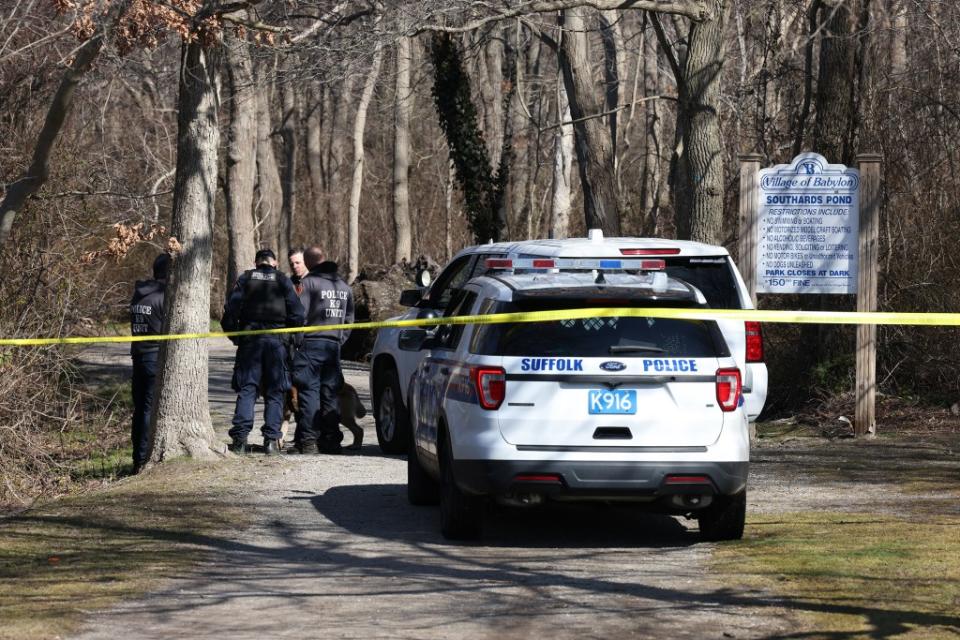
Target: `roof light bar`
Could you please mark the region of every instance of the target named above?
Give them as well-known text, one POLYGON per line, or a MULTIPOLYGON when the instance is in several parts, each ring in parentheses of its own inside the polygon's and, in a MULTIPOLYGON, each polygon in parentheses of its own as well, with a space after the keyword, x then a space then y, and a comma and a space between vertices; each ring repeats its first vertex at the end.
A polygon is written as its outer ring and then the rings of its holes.
POLYGON ((621 254, 627 256, 644 256, 667 255, 677 255, 680 253, 680 249, 667 247, 668 248, 627 248, 621 249, 621 254))
POLYGON ((485 261, 485 265, 488 270, 523 270, 556 269, 572 271, 589 271, 593 270, 608 271, 661 271, 665 269, 665 261, 661 259, 634 260, 626 259, 540 259, 514 259, 490 258, 485 261))

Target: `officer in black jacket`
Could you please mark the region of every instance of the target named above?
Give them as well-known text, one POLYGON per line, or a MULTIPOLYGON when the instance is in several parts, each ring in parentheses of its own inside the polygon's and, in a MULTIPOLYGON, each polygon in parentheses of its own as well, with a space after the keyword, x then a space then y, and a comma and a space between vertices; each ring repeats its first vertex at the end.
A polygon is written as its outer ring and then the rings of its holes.
MULTIPOLYGON (((253 427, 255 402, 259 392, 264 396, 264 423, 262 429, 264 441, 264 452, 268 455, 278 454, 284 396, 291 386, 284 341, 278 334, 241 337, 234 340, 238 346, 233 377, 233 388, 238 394, 232 429, 228 432, 232 439, 230 450, 241 454, 247 449, 247 438, 253 427)), ((226 331, 265 329, 303 326, 304 310, 289 278, 276 269, 277 263, 275 254, 270 249, 262 249, 255 254, 256 268, 245 272, 240 276, 226 304, 222 324, 226 331)))
MULTIPOLYGON (((159 340, 131 342, 131 355, 133 363, 132 390, 134 409, 132 428, 133 462, 133 474, 139 473, 149 456, 149 430, 159 347, 159 340)), ((158 335, 162 333, 166 280, 170 258, 164 253, 157 256, 153 264, 153 279, 136 282, 130 305, 131 332, 133 336, 143 336, 158 335)))
MULTIPOLYGON (((340 417, 338 395, 343 379, 340 363, 340 346, 349 338, 350 330, 319 330, 306 333, 301 347, 294 358, 293 373, 298 392, 299 408, 295 438, 295 449, 290 453, 340 453, 342 437, 339 427, 340 417)), ((307 327, 352 323, 354 319, 354 307, 352 289, 337 275, 337 265, 330 261, 324 262, 322 250, 318 247, 311 247, 304 252, 304 261, 310 272, 300 281, 303 288, 300 297, 307 314, 307 327)))

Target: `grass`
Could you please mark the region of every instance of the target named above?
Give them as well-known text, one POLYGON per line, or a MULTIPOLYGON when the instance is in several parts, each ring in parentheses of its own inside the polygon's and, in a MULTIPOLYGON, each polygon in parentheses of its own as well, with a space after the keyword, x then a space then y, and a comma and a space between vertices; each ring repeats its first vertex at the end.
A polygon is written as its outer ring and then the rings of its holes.
POLYGON ((866 638, 960 638, 960 517, 925 518, 923 522, 876 514, 791 513, 772 516, 760 515, 749 519, 744 541, 719 546, 713 563, 717 572, 749 588, 775 593, 798 619, 803 632, 795 637, 866 638))
POLYGON ((59 636, 76 630, 90 611, 105 608, 123 599, 139 596, 173 575, 181 575, 210 552, 216 531, 241 529, 246 520, 240 509, 224 498, 226 483, 216 468, 186 461, 164 465, 152 472, 117 483, 107 489, 59 500, 0 522, 0 638, 31 640, 59 636))

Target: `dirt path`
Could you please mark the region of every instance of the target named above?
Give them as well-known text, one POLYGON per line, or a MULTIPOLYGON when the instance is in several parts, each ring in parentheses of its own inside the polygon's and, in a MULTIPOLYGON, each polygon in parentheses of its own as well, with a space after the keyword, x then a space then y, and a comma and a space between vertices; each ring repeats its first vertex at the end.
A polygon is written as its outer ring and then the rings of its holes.
MULTIPOLYGON (((371 418, 365 419, 365 447, 359 455, 268 458, 260 456, 225 462, 236 473, 237 499, 254 510, 256 525, 243 533, 206 539, 198 543, 212 552, 210 562, 196 566, 158 592, 93 616, 79 638, 90 639, 132 636, 143 638, 193 637, 479 638, 578 637, 760 638, 784 635, 791 627, 789 617, 774 598, 729 589, 708 572, 713 545, 698 543, 695 531, 676 519, 636 515, 628 509, 570 508, 525 512, 495 512, 479 545, 449 544, 440 537, 437 508, 412 508, 405 499, 405 461, 379 455, 371 418)), ((225 440, 234 397, 228 387, 233 348, 225 342, 211 346, 211 414, 225 440)), ((129 366, 124 354, 110 351, 88 354, 88 366, 107 376, 129 366)), ((760 469, 750 507, 779 490, 780 482, 760 469)), ((369 407, 366 374, 354 365, 345 374, 369 407)))

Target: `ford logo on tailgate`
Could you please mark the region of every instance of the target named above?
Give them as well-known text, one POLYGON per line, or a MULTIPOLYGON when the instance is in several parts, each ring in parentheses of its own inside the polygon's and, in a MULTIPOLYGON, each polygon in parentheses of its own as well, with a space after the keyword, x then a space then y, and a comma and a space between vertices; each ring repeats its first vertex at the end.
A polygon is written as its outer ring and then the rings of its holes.
POLYGON ((606 361, 599 365, 601 369, 605 371, 614 372, 622 371, 627 367, 624 363, 617 361, 606 361))

